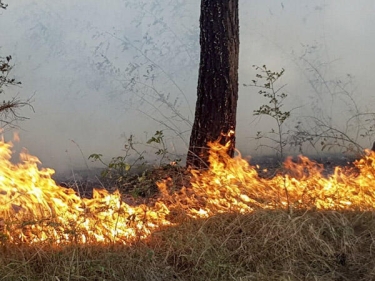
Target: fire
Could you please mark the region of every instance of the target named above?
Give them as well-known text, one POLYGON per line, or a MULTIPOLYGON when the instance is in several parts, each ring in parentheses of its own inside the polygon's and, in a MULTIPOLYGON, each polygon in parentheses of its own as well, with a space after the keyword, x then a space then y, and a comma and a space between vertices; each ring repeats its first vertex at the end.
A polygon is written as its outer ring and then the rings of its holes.
POLYGON ((132 207, 122 202, 120 192, 109 193, 105 190, 94 190, 92 199, 80 198, 73 190, 57 186, 51 177, 55 171, 48 169, 38 169, 39 161, 36 157, 29 155, 25 152, 21 153, 21 163, 15 166, 10 162, 11 154, 11 143, 0 142, 0 240, 16 243, 27 242, 29 243, 47 241, 54 243, 78 242, 78 243, 130 241, 135 238, 143 238, 150 234, 152 230, 163 225, 171 224, 164 218, 169 209, 162 203, 157 202, 151 207, 143 205, 132 207))
POLYGON ((375 206, 375 152, 366 151, 366 156, 354 163, 355 167, 351 169, 336 167, 333 174, 328 177, 322 175, 323 167, 305 157, 300 157, 298 163, 288 159, 284 164, 284 172, 270 179, 261 178, 254 167, 239 155, 233 158, 227 156, 228 145, 223 146, 216 142, 210 144, 210 169, 201 172, 192 170, 192 186, 171 194, 167 191, 168 181, 159 182, 160 196, 152 204, 131 206, 122 201, 121 195, 118 191, 111 193, 105 190, 94 190, 92 199, 78 197, 74 190, 57 186, 52 177, 54 170, 37 167, 41 161, 23 151, 20 155, 21 161, 18 165, 10 163, 12 143, 0 142, 0 243, 49 243, 53 244, 76 243, 130 243, 138 239, 144 239, 160 227, 176 224, 176 217, 204 218, 226 212, 249 213, 257 209, 285 209, 291 212, 296 209, 373 210, 375 206))

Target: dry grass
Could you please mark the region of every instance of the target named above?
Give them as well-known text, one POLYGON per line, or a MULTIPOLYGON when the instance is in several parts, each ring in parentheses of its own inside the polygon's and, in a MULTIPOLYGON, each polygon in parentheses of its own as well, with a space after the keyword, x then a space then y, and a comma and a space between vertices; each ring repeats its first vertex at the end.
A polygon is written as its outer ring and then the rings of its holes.
POLYGON ((248 215, 228 214, 220 215, 203 220, 186 220, 178 226, 162 229, 154 234, 146 241, 140 241, 131 246, 111 245, 72 245, 54 248, 47 244, 29 246, 23 245, 2 245, 0 257, 0 280, 221 280, 356 280, 375 280, 375 212, 343 212, 327 211, 301 212, 290 215, 283 211, 268 211, 260 210, 248 215))

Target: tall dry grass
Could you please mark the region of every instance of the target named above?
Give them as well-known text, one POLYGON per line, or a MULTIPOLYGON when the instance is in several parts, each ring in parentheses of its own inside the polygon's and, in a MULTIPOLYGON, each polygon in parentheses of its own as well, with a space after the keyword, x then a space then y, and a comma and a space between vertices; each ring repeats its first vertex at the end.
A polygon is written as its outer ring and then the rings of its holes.
POLYGON ((248 215, 224 214, 202 220, 186 220, 177 226, 161 229, 148 239, 129 246, 117 245, 67 245, 55 248, 48 244, 28 245, 18 245, 2 244, 0 256, 0 280, 160 280, 308 280, 336 281, 355 280, 375 280, 375 212, 354 212, 320 211, 298 212, 291 216, 283 211, 270 211, 260 210, 248 215))

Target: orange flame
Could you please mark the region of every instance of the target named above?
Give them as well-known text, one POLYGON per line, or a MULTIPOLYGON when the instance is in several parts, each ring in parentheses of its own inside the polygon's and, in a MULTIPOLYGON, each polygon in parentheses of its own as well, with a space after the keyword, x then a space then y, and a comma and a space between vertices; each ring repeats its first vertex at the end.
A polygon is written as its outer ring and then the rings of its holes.
POLYGON ((271 179, 260 178, 256 169, 239 155, 234 158, 227 157, 227 146, 223 146, 216 142, 210 144, 210 169, 202 172, 192 170, 192 188, 183 188, 177 193, 169 194, 166 181, 158 183, 161 194, 152 204, 131 206, 122 201, 121 195, 118 191, 111 193, 105 190, 94 190, 92 199, 81 198, 71 189, 57 186, 51 177, 55 171, 51 169, 38 169, 39 160, 25 152, 21 153, 21 163, 15 165, 10 162, 12 143, 0 142, 0 243, 31 243, 48 242, 52 244, 77 243, 130 243, 136 239, 147 238, 155 229, 174 224, 176 216, 181 215, 194 218, 202 218, 225 212, 249 213, 256 209, 267 209, 286 208, 290 211, 297 209, 373 210, 375 205, 374 181, 375 173, 375 153, 368 151, 365 157, 355 163, 355 169, 336 168, 331 177, 324 177, 322 173, 323 167, 305 157, 300 157, 298 164, 289 159, 283 164, 288 173, 280 174, 271 179))

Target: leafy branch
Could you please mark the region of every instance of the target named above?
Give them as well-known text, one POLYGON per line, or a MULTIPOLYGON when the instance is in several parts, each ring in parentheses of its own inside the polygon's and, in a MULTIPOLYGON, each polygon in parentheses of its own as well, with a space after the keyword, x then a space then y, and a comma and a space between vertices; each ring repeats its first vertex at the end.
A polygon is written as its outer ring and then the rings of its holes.
MULTIPOLYGON (((146 150, 141 150, 137 147, 141 143, 136 142, 132 134, 128 139, 126 144, 124 147, 125 155, 113 157, 109 163, 106 163, 103 159, 103 155, 95 153, 90 155, 89 157, 93 162, 98 161, 106 167, 101 174, 102 177, 108 179, 113 180, 119 184, 126 182, 126 180, 131 174, 135 168, 139 168, 145 166, 146 164, 145 158, 146 150)), ((165 162, 165 160, 169 160, 172 165, 175 165, 182 160, 177 158, 172 160, 167 157, 171 154, 168 150, 165 142, 164 135, 162 130, 157 130, 153 136, 146 142, 146 146, 154 149, 155 153, 159 158, 159 166, 162 166, 165 162)))
MULTIPOLYGON (((21 121, 29 118, 27 118, 18 114, 19 109, 23 107, 28 106, 33 110, 31 103, 31 98, 26 100, 22 100, 16 97, 14 97, 9 100, 3 100, 0 104, 0 122, 6 125, 12 125, 14 121, 21 121)), ((10 73, 13 68, 11 64, 12 56, 7 56, 4 58, 0 56, 0 94, 4 94, 4 87, 17 86, 21 85, 21 82, 9 77, 10 73)), ((0 7, 5 9, 2 2, 0 7)))
POLYGON ((268 99, 268 104, 264 104, 252 113, 256 116, 261 116, 265 115, 270 117, 276 122, 276 130, 274 129, 265 134, 260 131, 257 134, 256 139, 264 138, 272 141, 277 146, 268 146, 263 144, 262 146, 270 147, 276 151, 281 160, 284 156, 284 148, 287 143, 284 137, 283 128, 282 129, 283 124, 290 116, 291 111, 283 111, 282 109, 284 100, 289 96, 281 90, 287 85, 283 85, 277 88, 275 85, 282 75, 284 74, 285 70, 283 69, 279 72, 275 72, 270 70, 264 65, 261 67, 254 65, 253 66, 259 73, 256 74, 256 79, 252 80, 252 84, 244 84, 244 86, 250 86, 259 88, 258 94, 259 94, 268 99), (264 80, 263 84, 259 84, 259 80, 264 80))
POLYGON ((2 0, 0 0, 0 8, 5 9, 7 8, 8 4, 3 3, 2 0))

